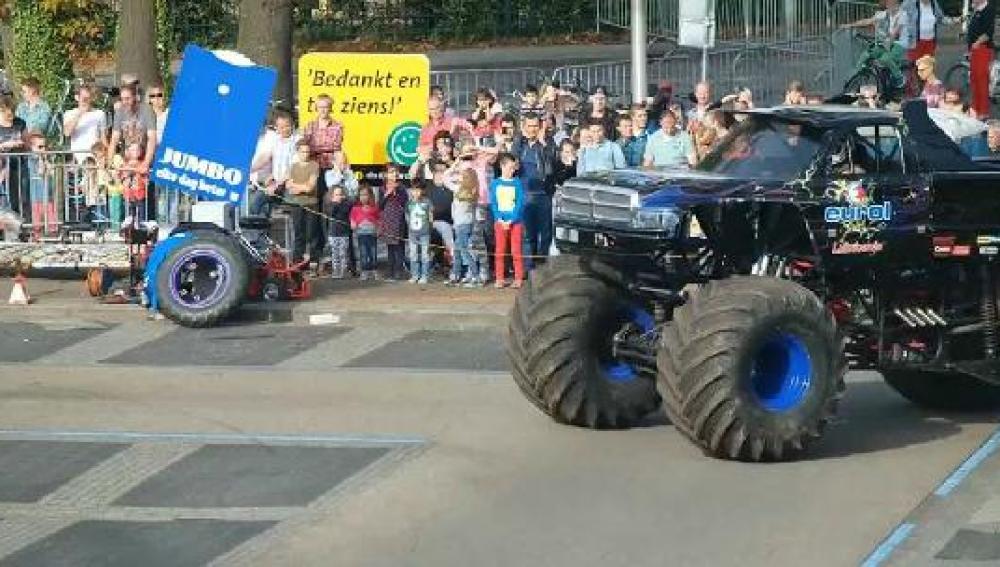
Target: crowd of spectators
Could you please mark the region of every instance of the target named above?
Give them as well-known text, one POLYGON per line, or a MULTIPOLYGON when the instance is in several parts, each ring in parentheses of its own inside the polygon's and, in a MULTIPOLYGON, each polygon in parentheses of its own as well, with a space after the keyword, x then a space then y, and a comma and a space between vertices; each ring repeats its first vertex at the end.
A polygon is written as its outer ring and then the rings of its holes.
POLYGON ((269 216, 276 206, 286 206, 294 230, 293 261, 308 261, 314 270, 339 278, 356 277, 366 280, 382 277, 426 283, 437 277, 449 285, 519 287, 528 271, 549 258, 553 242, 552 201, 556 189, 572 177, 595 172, 633 167, 686 168, 694 166, 723 139, 734 122, 733 112, 753 108, 753 96, 748 89, 714 100, 709 83, 699 84, 690 97, 676 96, 670 83, 662 83, 656 96, 641 104, 612 106, 607 89, 598 87, 584 99, 553 84, 526 87, 516 105, 502 105, 488 88, 477 91, 475 107, 467 115, 448 107, 444 91, 434 86, 429 93, 426 119, 419 136, 418 157, 408 169, 389 163, 374 182, 362 181, 361 172, 353 170, 343 144, 352 134, 330 115, 331 100, 323 95, 316 100, 317 118, 297 128, 291 115, 277 110, 260 140, 252 168, 253 188, 249 196, 250 214, 269 216), (378 250, 384 250, 384 274, 377 277, 378 250))
MULTIPOLYGON (((278 111, 261 140, 253 167, 260 181, 250 198, 252 214, 266 214, 282 194, 301 206, 291 216, 296 229, 295 259, 309 260, 317 271, 329 269, 334 278, 357 277, 375 280, 379 249, 384 250, 384 278, 426 283, 436 277, 449 285, 520 287, 527 272, 546 260, 553 248, 552 201, 555 191, 571 177, 626 168, 685 169, 695 167, 710 154, 755 104, 752 91, 744 88, 717 98, 708 82, 699 83, 688 96, 677 94, 669 82, 660 83, 656 96, 634 105, 612 104, 607 89, 597 87, 583 99, 555 84, 525 87, 517 103, 501 105, 490 89, 477 90, 474 107, 467 114, 448 107, 444 90, 434 86, 429 93, 426 119, 419 136, 418 157, 408 169, 389 163, 376 181, 366 182, 351 167, 342 142, 352 134, 329 115, 329 98, 317 100, 318 118, 296 130, 292 116, 278 111)), ((945 88, 935 75, 933 55, 924 55, 915 62, 923 96, 931 107, 969 114, 963 93, 945 88)), ((784 105, 819 105, 825 97, 809 92, 801 81, 792 81, 784 94, 784 105)), ((880 99, 873 85, 865 85, 856 106, 878 106, 880 99)), ((1000 123, 988 122, 990 147, 1000 151, 1000 123)))
MULTIPOLYGON (((352 134, 332 115, 333 101, 325 94, 315 100, 316 118, 298 126, 292 113, 275 110, 257 142, 245 212, 253 216, 271 216, 276 207, 285 207, 295 236, 288 244, 292 257, 336 278, 387 279, 426 283, 437 277, 450 285, 520 287, 526 274, 553 253, 553 194, 572 177, 627 168, 688 169, 706 159, 755 105, 752 91, 746 88, 717 97, 708 81, 697 84, 689 94, 675 93, 672 83, 663 81, 653 97, 636 104, 615 104, 608 90, 599 86, 587 93, 555 84, 526 85, 515 104, 501 104, 493 90, 482 88, 475 93, 475 106, 467 113, 449 107, 446 94, 439 86, 430 89, 416 160, 407 168, 388 163, 375 181, 352 168, 344 143, 352 134)), ((77 220, 113 228, 126 219, 176 221, 190 204, 178 194, 157 190, 148 177, 151 162, 169 116, 166 94, 160 83, 141 88, 133 76, 124 75, 114 101, 90 85, 76 88, 74 108, 54 117, 36 80, 24 80, 19 104, 0 96, 0 204, 30 219, 34 237, 54 230, 54 220, 77 220), (56 183, 48 154, 53 149, 65 149, 72 157, 63 169, 74 172, 73 180, 56 183), (56 120, 61 127, 62 141, 49 135, 56 120)), ((875 25, 885 37, 907 47, 915 72, 915 94, 924 98, 930 107, 982 118, 982 112, 964 99, 970 94, 947 88, 936 75, 934 53, 937 28, 947 20, 934 0, 886 1, 886 11, 853 25, 875 25)), ((784 94, 784 105, 821 105, 823 97, 792 80, 784 94)), ((989 121, 981 152, 1000 153, 1000 122, 989 121)), ((863 85, 857 105, 877 106, 881 103, 875 85, 863 85)), ((976 40, 992 45, 992 36, 976 40)), ((986 9, 976 0, 977 14, 986 9)))
POLYGON ((127 218, 140 222, 149 220, 176 221, 181 197, 157 189, 149 179, 150 166, 169 114, 164 86, 159 83, 141 87, 134 75, 124 74, 117 88, 105 90, 86 84, 78 84, 73 93, 74 106, 57 115, 45 101, 40 83, 34 77, 21 81, 20 102, 16 104, 10 95, 0 96, 0 207, 19 215, 31 226, 31 236, 35 241, 47 236, 59 237, 59 227, 71 225, 79 230, 117 229, 127 218))

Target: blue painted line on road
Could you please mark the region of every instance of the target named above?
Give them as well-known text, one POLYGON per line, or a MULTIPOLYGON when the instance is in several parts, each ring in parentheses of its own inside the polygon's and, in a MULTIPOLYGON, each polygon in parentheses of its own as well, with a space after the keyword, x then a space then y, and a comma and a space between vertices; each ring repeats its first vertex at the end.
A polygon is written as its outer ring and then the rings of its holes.
POLYGON ((415 445, 427 443, 424 438, 373 435, 369 436, 331 435, 327 436, 313 435, 263 434, 169 433, 158 433, 119 431, 78 431, 56 430, 0 430, 0 439, 27 440, 106 441, 139 442, 169 442, 215 444, 231 443, 244 444, 293 444, 354 445, 415 445))
POLYGON ((946 497, 956 488, 979 466, 1000 447, 1000 428, 998 428, 989 438, 940 484, 934 492, 935 496, 946 497))
POLYGON ((878 567, 891 556, 894 550, 906 540, 917 525, 910 523, 905 523, 898 526, 874 551, 861 565, 861 567, 878 567))

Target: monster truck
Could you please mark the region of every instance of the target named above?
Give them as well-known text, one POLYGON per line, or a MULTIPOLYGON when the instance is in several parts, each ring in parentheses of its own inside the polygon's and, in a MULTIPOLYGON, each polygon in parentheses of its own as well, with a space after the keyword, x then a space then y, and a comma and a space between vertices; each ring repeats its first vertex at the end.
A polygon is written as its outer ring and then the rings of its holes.
POLYGON ((713 457, 751 461, 792 459, 823 434, 844 391, 847 368, 878 370, 893 389, 921 406, 955 411, 1000 406, 1000 165, 970 159, 929 118, 924 102, 912 101, 899 112, 833 106, 781 107, 753 111, 693 171, 613 171, 571 180, 554 195, 555 236, 563 254, 533 272, 513 305, 507 343, 515 382, 532 404, 559 422, 593 428, 626 428, 641 422, 661 405, 676 428, 713 457))

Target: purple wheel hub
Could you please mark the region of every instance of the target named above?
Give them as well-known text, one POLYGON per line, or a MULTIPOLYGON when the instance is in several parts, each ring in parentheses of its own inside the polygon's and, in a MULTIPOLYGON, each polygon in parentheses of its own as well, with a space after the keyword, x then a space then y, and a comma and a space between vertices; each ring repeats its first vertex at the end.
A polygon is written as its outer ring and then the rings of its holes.
POLYGON ((230 283, 232 269, 227 259, 214 249, 196 249, 185 252, 171 267, 170 280, 170 292, 173 300, 190 309, 203 309, 213 306, 226 292, 230 283))

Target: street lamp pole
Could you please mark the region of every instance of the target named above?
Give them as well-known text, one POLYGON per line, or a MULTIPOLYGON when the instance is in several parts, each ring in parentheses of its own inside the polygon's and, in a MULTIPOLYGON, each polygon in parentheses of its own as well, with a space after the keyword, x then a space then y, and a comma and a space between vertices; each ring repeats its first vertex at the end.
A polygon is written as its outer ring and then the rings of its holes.
POLYGON ((644 101, 647 95, 647 25, 646 0, 631 0, 631 74, 632 100, 637 103, 644 101))

